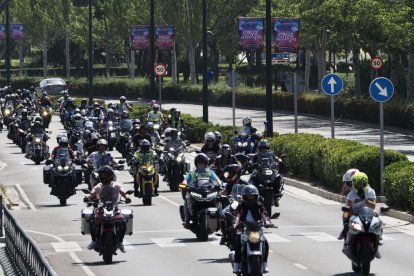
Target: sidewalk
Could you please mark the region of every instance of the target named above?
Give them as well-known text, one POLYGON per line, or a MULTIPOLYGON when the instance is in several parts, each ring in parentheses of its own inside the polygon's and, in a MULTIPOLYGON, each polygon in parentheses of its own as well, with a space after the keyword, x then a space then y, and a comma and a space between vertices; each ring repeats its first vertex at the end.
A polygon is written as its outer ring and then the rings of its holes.
POLYGON ((0 276, 11 276, 20 275, 20 274, 16 269, 14 264, 12 260, 8 254, 6 249, 5 238, 1 236, 0 241, 0 276))

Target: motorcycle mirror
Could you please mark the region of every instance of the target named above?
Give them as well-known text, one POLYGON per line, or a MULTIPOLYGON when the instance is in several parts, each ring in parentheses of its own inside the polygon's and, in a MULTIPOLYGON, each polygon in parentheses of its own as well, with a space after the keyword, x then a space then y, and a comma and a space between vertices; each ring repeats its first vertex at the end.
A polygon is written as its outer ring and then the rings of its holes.
POLYGON ((53 164, 53 161, 49 159, 45 161, 45 165, 49 165, 53 164))
POLYGON ((125 193, 129 195, 130 195, 134 193, 134 190, 129 190, 125 193))
POLYGON ((82 189, 82 192, 86 194, 90 194, 91 192, 90 193, 89 189, 82 189))
POLYGON ((350 211, 350 207, 348 206, 342 206, 341 209, 343 212, 349 212, 350 211))

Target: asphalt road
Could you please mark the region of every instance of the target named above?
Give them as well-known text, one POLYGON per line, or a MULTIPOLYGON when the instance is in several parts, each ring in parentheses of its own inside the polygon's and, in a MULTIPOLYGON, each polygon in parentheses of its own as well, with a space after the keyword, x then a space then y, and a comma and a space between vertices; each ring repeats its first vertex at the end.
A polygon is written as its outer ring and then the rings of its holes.
MULTIPOLYGON (((59 275, 150 275, 205 276, 216 275, 232 275, 228 255, 228 249, 219 245, 219 237, 212 234, 208 242, 199 242, 191 232, 182 228, 178 208, 182 201, 180 192, 169 192, 165 183, 161 183, 160 196, 155 198, 152 206, 143 206, 140 199, 134 198, 130 207, 134 212, 134 235, 125 237, 127 253, 119 252, 112 265, 105 265, 97 253, 86 249, 91 237, 80 235, 80 210, 86 207, 82 201, 84 194, 79 192, 68 200, 68 206, 61 207, 57 198, 50 195, 50 188, 42 182, 42 165, 37 166, 29 160, 25 159, 19 148, 6 138, 6 131, 0 134, 0 160, 6 163, 7 167, 0 172, 1 182, 7 186, 20 185, 35 209, 12 211, 18 221, 35 241, 59 275)), ((277 211, 281 212, 281 216, 273 222, 280 228, 268 230, 266 235, 270 243, 269 267, 271 275, 351 275, 351 264, 341 252, 342 242, 335 239, 341 228, 341 215, 339 203, 327 200, 292 187, 286 187, 285 194, 277 211)), ((385 223, 384 236, 384 244, 381 248, 383 258, 372 263, 372 275, 412 275, 414 264, 411 257, 414 253, 414 248, 406 245, 414 244, 414 226, 403 221, 387 217, 382 217, 385 223)), ((118 173, 118 179, 128 189, 132 188, 131 176, 125 171, 118 173)), ((54 145, 56 134, 63 129, 54 116, 51 126, 52 133, 51 148, 54 145)), ((85 183, 77 188, 86 188, 85 183)))
MULTIPOLYGON (((368 145, 375 145, 379 147, 380 143, 380 136, 379 125, 370 124, 359 122, 339 119, 337 118, 335 124, 335 138, 355 140, 368 145)), ((414 134, 406 130, 391 128, 386 128, 384 134, 384 145, 385 149, 391 149, 399 151, 407 155, 409 161, 414 161, 414 134)), ((298 133, 306 133, 319 134, 327 138, 331 138, 331 123, 330 118, 300 114, 298 117, 298 133)), ((280 111, 273 111, 273 131, 281 134, 294 133, 294 117, 292 113, 280 111)), ((236 126, 240 127, 242 124, 242 118, 246 116, 251 117, 253 121, 252 125, 262 131, 264 130, 264 126, 263 122, 267 119, 265 111, 257 110, 242 109, 236 108, 236 126)), ((209 121, 223 125, 233 125, 232 107, 225 107, 209 106, 209 121)), ((172 107, 176 107, 184 113, 190 114, 198 117, 202 117, 202 105, 175 103, 167 103, 162 105, 162 108, 168 110, 172 107)))

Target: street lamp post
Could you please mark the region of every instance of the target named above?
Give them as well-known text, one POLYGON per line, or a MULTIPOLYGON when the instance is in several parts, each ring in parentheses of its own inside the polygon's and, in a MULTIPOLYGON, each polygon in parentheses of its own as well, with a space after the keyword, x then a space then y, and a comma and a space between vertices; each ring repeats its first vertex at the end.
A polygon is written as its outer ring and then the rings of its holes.
POLYGON ((6 45, 5 56, 6 76, 6 82, 9 87, 11 84, 11 74, 10 69, 11 65, 10 58, 10 19, 10 1, 7 2, 6 11, 6 27, 5 25, 6 31, 6 45))
POLYGON ((155 7, 154 0, 150 0, 150 64, 151 62, 150 69, 150 86, 151 92, 150 90, 150 95, 154 98, 156 97, 155 86, 155 77, 153 67, 155 63, 155 7))
POLYGON ((207 9, 206 0, 202 0, 202 29, 203 51, 203 120, 204 122, 208 122, 208 92, 207 73, 207 57, 208 59, 207 52, 207 9))
POLYGON ((271 32, 272 28, 271 15, 271 0, 266 0, 266 104, 266 122, 267 120, 266 135, 268 137, 273 137, 273 126, 272 105, 272 71, 271 48, 271 32))
POLYGON ((92 37, 92 1, 94 0, 89 0, 88 6, 89 10, 88 19, 88 87, 89 101, 89 105, 93 104, 94 97, 93 84, 93 47, 92 42, 93 44, 92 37))

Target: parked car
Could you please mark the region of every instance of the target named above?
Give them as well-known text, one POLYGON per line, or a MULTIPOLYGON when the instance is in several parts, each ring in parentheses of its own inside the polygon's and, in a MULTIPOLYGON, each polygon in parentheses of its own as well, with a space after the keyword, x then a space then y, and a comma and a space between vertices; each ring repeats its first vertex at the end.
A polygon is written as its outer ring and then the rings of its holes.
POLYGON ((45 91, 49 93, 47 94, 53 94, 57 95, 60 94, 61 91, 67 89, 67 85, 65 81, 63 79, 59 78, 47 78, 49 79, 44 79, 40 82, 39 87, 41 91, 45 91))

